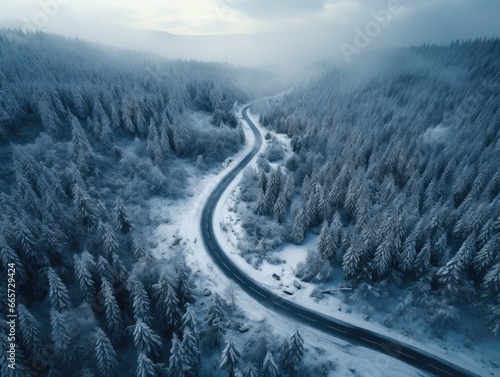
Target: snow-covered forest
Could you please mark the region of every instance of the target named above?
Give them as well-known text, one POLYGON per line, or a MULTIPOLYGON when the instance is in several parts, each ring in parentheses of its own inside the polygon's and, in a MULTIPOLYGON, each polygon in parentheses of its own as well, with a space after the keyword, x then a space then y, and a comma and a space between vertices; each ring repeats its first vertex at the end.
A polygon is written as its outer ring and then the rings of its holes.
POLYGON ((424 320, 442 337, 449 323, 457 322, 467 313, 495 334, 500 330, 500 67, 500 39, 487 39, 452 43, 448 46, 427 45, 368 54, 349 66, 333 68, 281 98, 269 102, 260 108, 262 125, 291 139, 292 156, 286 157, 283 145, 270 134, 268 151, 260 160, 257 168, 245 172, 239 195, 245 236, 239 245, 247 260, 257 266, 267 253, 288 242, 300 245, 309 232, 319 234, 316 246, 297 269, 296 276, 304 281, 328 282, 337 274, 342 274, 343 283, 339 287, 354 289, 343 294, 344 300, 360 306, 377 307, 389 297, 398 299, 384 319, 387 326, 402 319, 409 324, 424 320))
MULTIPOLYGON (((234 103, 246 101, 270 82, 269 73, 222 64, 167 60, 147 53, 121 50, 41 33, 29 35, 14 31, 1 31, 0 36, 0 153, 2 157, 0 181, 1 224, 0 229, 0 278, 6 282, 8 266, 15 264, 18 323, 16 370, 7 368, 7 286, 1 284, 2 330, 0 354, 1 376, 193 376, 199 375, 200 354, 212 355, 214 349, 220 349, 221 369, 233 376, 239 365, 240 351, 225 336, 231 311, 225 300, 215 293, 202 318, 192 308, 199 293, 181 252, 160 264, 151 251, 152 244, 141 232, 152 225, 146 201, 154 195, 169 198, 183 197, 191 172, 201 175, 216 167, 245 144, 245 135, 233 111, 234 103)), ((299 333, 290 337, 291 371, 301 363, 303 344, 299 333)), ((265 360, 266 375, 273 376, 277 367, 270 352, 265 360)), ((244 355, 261 364, 249 367, 246 376, 255 376, 265 357, 244 355)))

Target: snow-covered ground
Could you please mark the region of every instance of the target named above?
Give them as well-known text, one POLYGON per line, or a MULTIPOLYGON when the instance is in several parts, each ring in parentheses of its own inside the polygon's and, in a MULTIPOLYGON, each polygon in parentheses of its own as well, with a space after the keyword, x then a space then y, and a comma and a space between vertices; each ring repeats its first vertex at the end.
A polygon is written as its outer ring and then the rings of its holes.
MULTIPOLYGON (((395 328, 390 329, 375 321, 379 317, 370 319, 364 314, 359 312, 352 308, 335 295, 326 294, 323 299, 319 300, 311 297, 311 291, 319 288, 323 290, 337 287, 342 281, 342 274, 334 274, 334 279, 326 284, 320 284, 300 282, 301 288, 297 289, 293 283, 297 281, 294 272, 298 263, 306 260, 307 250, 316 248, 316 235, 309 234, 301 245, 286 244, 271 254, 269 259, 281 260, 285 263, 274 265, 265 260, 256 270, 239 254, 237 247, 239 239, 244 233, 239 216, 235 211, 239 189, 238 184, 241 174, 226 191, 216 210, 215 221, 221 224, 215 228, 217 238, 224 251, 228 252, 236 264, 249 276, 270 290, 274 290, 284 298, 343 321, 383 334, 401 342, 417 347, 476 373, 485 376, 495 376, 500 366, 500 353, 498 349, 498 339, 489 334, 483 334, 479 342, 475 344, 464 344, 464 334, 448 332, 445 339, 432 339, 419 328, 415 328, 410 338, 403 330, 395 328), (284 289, 294 292, 292 296, 283 293, 284 289), (279 281, 272 277, 273 273, 281 277, 279 281)), ((272 134, 286 147, 289 142, 285 136, 272 134)), ((256 116, 251 119, 258 125, 256 116)), ((260 129, 263 134, 269 131, 260 129)))
MULTIPOLYGON (((253 136, 249 128, 245 125, 245 130, 248 142, 247 147, 235 156, 229 164, 223 164, 218 172, 201 177, 192 174, 190 180, 190 193, 185 199, 173 200, 162 198, 153 198, 148 204, 151 209, 151 221, 153 225, 151 239, 156 240, 155 255, 159 259, 159 263, 176 249, 173 245, 177 239, 185 249, 187 262, 193 271, 198 291, 202 292, 206 290, 219 293, 226 301, 231 302, 233 298, 235 303, 244 313, 246 318, 232 318, 233 322, 244 321, 251 329, 247 332, 241 335, 233 325, 228 333, 243 351, 244 344, 262 328, 264 322, 271 327, 274 334, 287 338, 298 328, 309 350, 306 356, 312 363, 317 364, 332 361, 335 366, 331 376, 410 376, 421 376, 422 372, 387 355, 373 351, 363 347, 356 346, 293 321, 272 311, 272 306, 265 302, 258 302, 249 296, 219 270, 203 247, 199 223, 203 206, 210 193, 227 172, 231 169, 247 154, 254 142, 253 136)), ((281 289, 267 275, 276 269, 264 265, 261 271, 256 271, 244 262, 234 246, 229 245, 230 241, 224 237, 225 233, 220 230, 217 237, 223 242, 224 250, 230 250, 236 263, 257 280, 276 289, 281 289)), ((217 366, 218 361, 216 356, 202 361, 202 376, 217 376, 222 375, 217 366)), ((237 180, 226 193, 217 210, 216 218, 224 219, 228 213, 226 208, 230 197, 237 184, 237 180)), ((286 250, 287 255, 294 264, 300 259, 300 250, 286 250)), ((200 298, 195 306, 199 308, 207 305, 211 302, 209 296, 200 298)), ((307 294, 293 296, 294 301, 303 297, 303 303, 308 305, 310 300, 306 300, 307 294)), ((285 281, 290 281, 291 275, 285 266, 285 281)))

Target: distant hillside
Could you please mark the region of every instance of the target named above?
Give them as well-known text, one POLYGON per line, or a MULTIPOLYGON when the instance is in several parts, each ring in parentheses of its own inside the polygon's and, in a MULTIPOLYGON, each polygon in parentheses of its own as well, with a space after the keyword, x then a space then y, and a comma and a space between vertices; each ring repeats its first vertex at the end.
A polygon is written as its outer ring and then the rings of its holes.
MULTIPOLYGON (((474 307, 477 315, 496 333, 500 322, 500 39, 455 42, 447 47, 429 45, 370 54, 363 60, 342 69, 332 69, 309 84, 297 89, 264 110, 263 124, 291 137, 294 154, 279 171, 263 166, 253 182, 257 195, 249 199, 258 218, 251 221, 258 224, 255 234, 286 235, 289 241, 300 244, 310 229, 320 229, 316 254, 311 255, 311 269, 324 262, 342 268, 346 286, 356 288, 351 300, 379 302, 391 287, 402 288, 400 303, 388 322, 406 315, 412 318, 424 318, 438 329, 458 316, 455 307, 474 307), (286 175, 296 182, 297 195, 290 195, 286 175)), ((259 250, 263 242, 248 244, 247 250, 259 250)))
MULTIPOLYGON (((239 150, 245 144, 245 135, 234 114, 234 103, 244 102, 257 92, 259 84, 268 74, 223 64, 210 64, 193 61, 175 61, 148 54, 122 50, 40 33, 29 35, 11 31, 0 31, 0 38, 0 252, 0 279, 15 281, 15 306, 7 291, 7 284, 0 284, 2 327, 0 359, 2 376, 48 375, 53 376, 122 376, 178 374, 176 367, 196 375, 200 364, 200 329, 196 327, 194 310, 188 304, 195 302, 190 272, 184 263, 181 245, 178 256, 160 265, 150 251, 154 244, 143 233, 152 226, 147 201, 154 196, 171 199, 183 196, 191 174, 203 175, 239 150), (16 370, 7 374, 8 329, 6 311, 10 306, 17 315, 16 370), (168 365, 172 341, 178 352, 183 352, 178 339, 189 341, 189 354, 182 354, 182 364, 168 365), (247 93, 242 90, 242 81, 254 84, 247 93)), ((222 300, 217 299, 218 313, 222 313, 222 300)), ((212 340, 211 327, 203 329, 212 340)))

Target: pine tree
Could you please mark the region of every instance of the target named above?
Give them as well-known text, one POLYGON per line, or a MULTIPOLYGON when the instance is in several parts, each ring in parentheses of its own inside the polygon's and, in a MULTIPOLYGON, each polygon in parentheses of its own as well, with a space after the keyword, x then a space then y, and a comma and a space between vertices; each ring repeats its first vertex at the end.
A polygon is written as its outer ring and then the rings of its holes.
POLYGON ((178 338, 176 334, 173 334, 172 342, 172 346, 170 352, 169 364, 168 369, 168 373, 169 377, 180 377, 186 376, 186 372, 188 371, 188 366, 186 361, 186 357, 181 343, 178 338))
POLYGON ((104 277, 101 284, 101 293, 103 301, 104 306, 105 318, 105 328, 109 335, 110 334, 112 340, 116 342, 121 340, 123 336, 123 323, 121 314, 120 309, 117 302, 110 284, 104 277))
POLYGON ((258 186, 263 194, 263 198, 265 194, 267 189, 268 182, 267 175, 264 173, 266 172, 261 172, 261 174, 258 182, 258 186))
POLYGON ((248 363, 243 373, 243 377, 257 377, 258 375, 257 369, 255 367, 252 363, 248 363))
POLYGON ((156 299, 156 308, 159 314, 163 328, 165 333, 171 332, 181 324, 181 315, 179 311, 179 301, 172 286, 172 283, 167 280, 167 278, 162 278, 159 283, 158 283, 153 286, 155 299, 156 299))
POLYGON ((268 351, 266 356, 264 360, 261 372, 261 377, 278 377, 279 375, 279 370, 270 351, 268 351))
POLYGON ((16 276, 19 283, 23 283, 27 280, 27 276, 23 264, 18 256, 16 252, 9 244, 3 234, 0 234, 0 260, 5 271, 8 269, 8 263, 14 263, 16 267, 16 276))
POLYGON ((52 307, 61 313, 64 310, 68 310, 71 305, 70 303, 68 291, 66 287, 57 274, 50 266, 47 270, 47 274, 49 282, 49 297, 52 307))
POLYGON ((97 232, 99 237, 102 242, 102 249, 106 258, 110 259, 113 252, 114 253, 119 253, 119 243, 115 233, 112 228, 108 223, 100 222, 99 223, 97 232))
POLYGON ((282 181, 282 177, 281 168, 279 168, 271 174, 271 177, 267 185, 267 189, 266 189, 264 201, 266 202, 266 208, 273 209, 276 202, 281 191, 282 181))
POLYGON ((157 375, 156 371, 155 370, 155 366, 152 360, 148 358, 148 356, 144 353, 139 351, 137 359, 137 364, 136 377, 156 377, 157 375))
POLYGON ((95 354, 97 365, 100 375, 105 376, 115 376, 118 368, 118 365, 116 357, 116 353, 110 341, 102 329, 98 328, 96 332, 96 339, 95 354))
POLYGON ((240 352, 236 346, 236 345, 232 339, 230 339, 226 342, 226 346, 223 351, 221 357, 220 367, 226 371, 225 374, 228 377, 239 377, 239 364, 240 352))
POLYGON ((147 143, 147 148, 149 156, 154 163, 158 165, 163 162, 164 155, 162 149, 158 132, 153 120, 152 119, 149 127, 149 131, 147 143))
POLYGON ((302 364, 304 353, 304 342, 297 329, 294 334, 289 337, 288 344, 286 355, 285 358, 287 367, 290 372, 290 376, 296 376, 302 364))
POLYGON ((162 128, 160 138, 160 145, 163 156, 166 156, 171 150, 170 146, 170 142, 168 134, 168 129, 166 126, 162 128))
POLYGON ((188 304, 187 303, 185 312, 182 318, 182 325, 181 327, 182 331, 190 330, 194 335, 197 335, 197 326, 196 315, 190 304, 188 304))
POLYGON ((100 277, 103 278, 107 279, 108 281, 112 281, 114 277, 113 274, 113 270, 111 266, 107 260, 101 255, 99 255, 96 265, 97 265, 97 270, 99 274, 100 277))
POLYGON ((499 254, 500 248, 500 237, 496 236, 497 237, 492 238, 487 242, 484 245, 480 250, 474 257, 473 262, 473 266, 476 273, 482 275, 488 268, 492 266, 495 260, 495 256, 499 254))
POLYGON ((485 276, 483 280, 482 286, 486 291, 489 294, 493 296, 500 294, 500 263, 496 263, 493 267, 489 269, 485 276))
POLYGON ((378 276, 382 276, 388 271, 391 266, 392 260, 392 253, 393 255, 391 241, 392 236, 389 236, 378 246, 375 252, 375 256, 373 259, 374 266, 378 276))
POLYGON ((50 315, 51 327, 52 330, 51 335, 54 346, 58 356, 63 359, 69 361, 71 357, 71 337, 68 326, 66 320, 61 313, 54 309, 51 309, 50 315))
POLYGON ((73 128, 72 135, 72 140, 73 148, 71 158, 78 168, 81 174, 86 177, 93 175, 97 172, 95 157, 90 144, 77 118, 73 116, 71 118, 71 123, 73 128))
POLYGON ((195 333, 186 327, 183 331, 182 349, 183 349, 185 355, 186 363, 187 376, 194 377, 198 376, 198 371, 200 363, 200 355, 198 339, 195 333))
POLYGON ((86 191, 77 184, 74 184, 73 189, 73 203, 77 213, 78 218, 81 222, 85 230, 88 232, 92 231, 98 224, 98 213, 96 208, 90 197, 86 191))
POLYGON ((445 291, 454 294, 458 291, 459 285, 461 279, 462 271, 462 266, 460 260, 454 256, 444 267, 442 267, 437 271, 436 275, 440 283, 444 288, 445 291))
POLYGON ((91 304, 96 297, 96 288, 94 279, 91 271, 95 269, 95 264, 92 258, 88 252, 84 251, 81 256, 74 254, 74 260, 75 274, 81 291, 86 301, 91 304))
POLYGON ((263 189, 262 188, 259 192, 256 203, 255 212, 259 215, 266 215, 268 212, 268 202, 267 202, 265 193, 263 189))
POLYGON ((228 322, 226 313, 223 305, 219 296, 216 292, 213 297, 212 302, 209 308, 207 316, 205 321, 205 325, 207 329, 207 338, 212 340, 216 345, 220 345, 225 334, 228 322))
POLYGON ((21 341, 23 346, 27 353, 33 357, 38 354, 42 352, 43 345, 41 331, 40 332, 41 326, 38 321, 22 303, 19 303, 18 307, 19 325, 19 332, 21 341))
POLYGON ((287 176, 283 190, 286 200, 289 201, 291 200, 294 194, 295 190, 295 182, 292 174, 287 175, 287 176))
POLYGON ((335 256, 336 251, 339 245, 339 231, 335 227, 335 222, 330 226, 326 219, 323 223, 318 240, 317 247, 322 259, 332 261, 335 256))
POLYGON ((140 320, 139 319, 133 327, 133 334, 134 344, 138 352, 142 352, 149 356, 155 356, 159 355, 162 344, 161 338, 145 323, 140 320))
POLYGON ((123 234, 127 234, 130 230, 132 228, 132 224, 127 211, 122 201, 120 200, 119 200, 115 208, 115 222, 117 226, 117 227, 123 234))
POLYGON ((414 265, 414 271, 417 275, 422 276, 424 275, 430 270, 431 266, 430 262, 431 256, 431 246, 429 241, 425 245, 416 256, 414 262, 413 267, 414 265))
POLYGON ((344 254, 343 257, 342 267, 345 275, 348 279, 354 277, 359 270, 361 265, 361 262, 358 248, 351 245, 344 254))
POLYGON ((138 237, 133 237, 132 242, 132 250, 134 258, 137 260, 145 256, 146 254, 146 250, 144 246, 145 243, 144 240, 138 237))
POLYGON ((133 312, 135 321, 141 321, 151 326, 152 317, 151 312, 151 303, 143 284, 139 280, 131 279, 128 284, 130 293, 131 293, 133 312))
POLYGON ((308 226, 307 221, 307 217, 305 213, 305 209, 302 205, 299 209, 297 209, 293 218, 291 237, 293 242, 297 245, 301 244, 305 237, 305 233, 308 226))
POLYGON ((401 270, 405 272, 413 271, 415 259, 417 254, 415 247, 415 241, 412 237, 408 237, 403 246, 403 250, 401 252, 398 257, 398 265, 401 270))
POLYGON ((281 192, 275 204, 274 203, 274 207, 273 211, 275 220, 279 223, 283 223, 285 216, 287 207, 286 198, 284 192, 281 192))
POLYGON ((179 307, 182 308, 187 304, 194 303, 195 299, 191 291, 189 280, 189 271, 186 265, 182 264, 179 269, 176 284, 176 290, 177 296, 179 300, 179 307))

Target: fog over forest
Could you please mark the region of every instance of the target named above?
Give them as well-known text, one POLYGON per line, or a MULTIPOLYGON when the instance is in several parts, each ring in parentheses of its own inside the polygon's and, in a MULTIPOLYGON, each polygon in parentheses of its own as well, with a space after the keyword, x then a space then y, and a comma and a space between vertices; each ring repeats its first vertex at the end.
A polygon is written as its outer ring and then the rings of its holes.
POLYGON ((465 376, 496 376, 500 362, 500 25, 500 2, 493 0, 206 0, 123 2, 112 0, 0 0, 0 377, 122 377, 200 377, 465 376))

